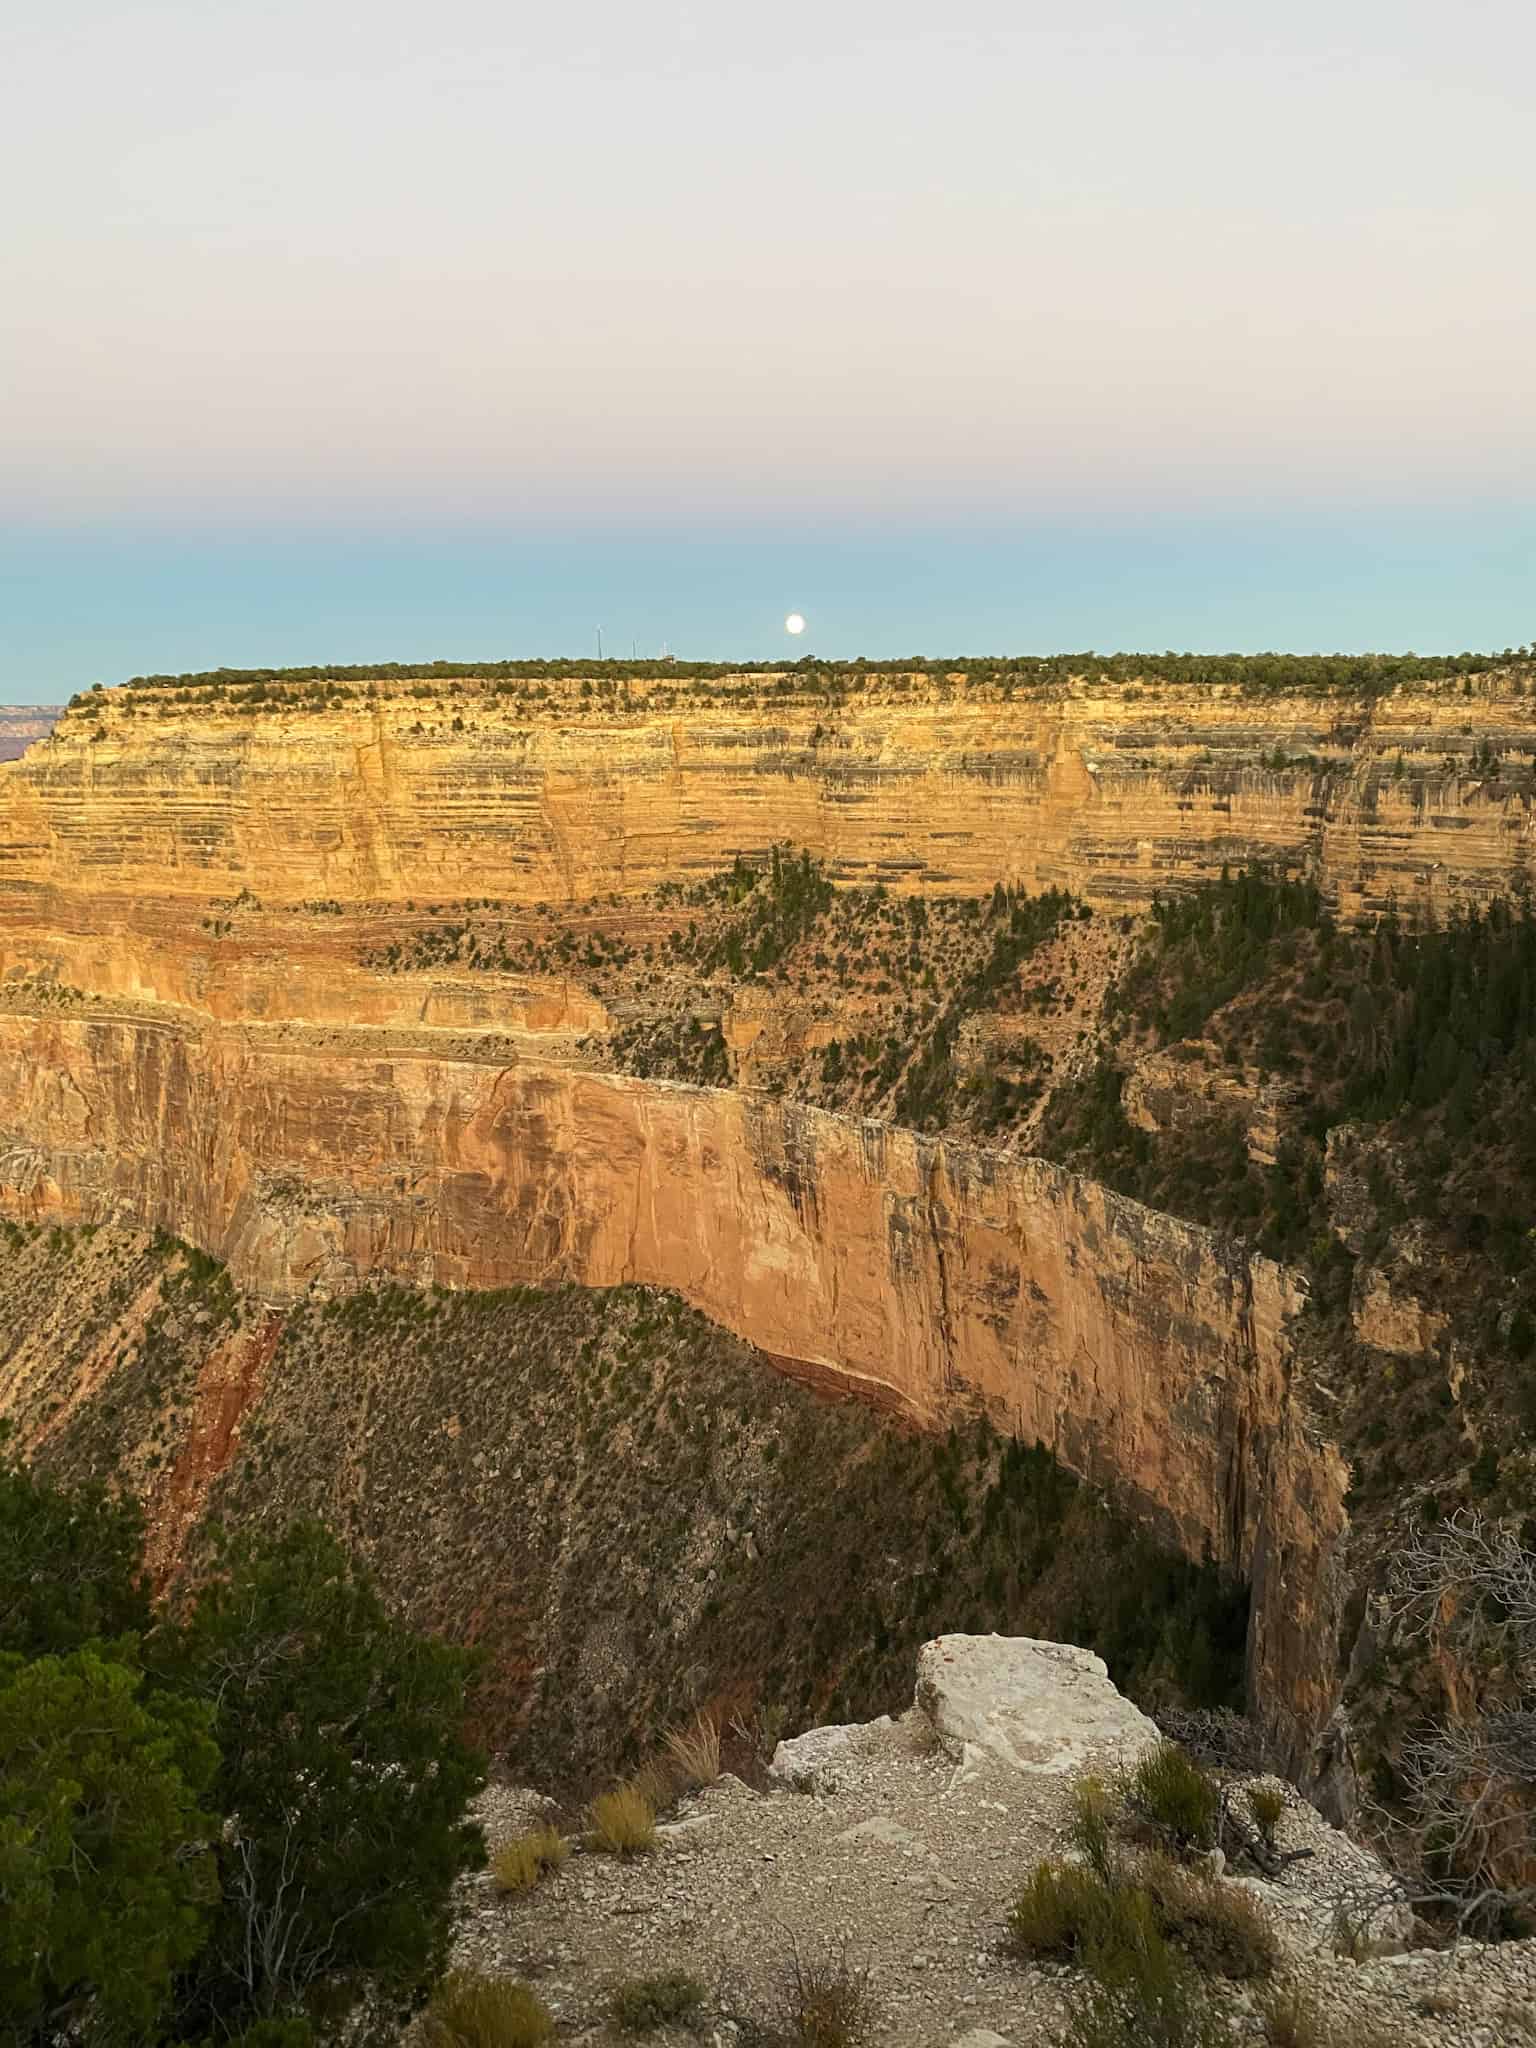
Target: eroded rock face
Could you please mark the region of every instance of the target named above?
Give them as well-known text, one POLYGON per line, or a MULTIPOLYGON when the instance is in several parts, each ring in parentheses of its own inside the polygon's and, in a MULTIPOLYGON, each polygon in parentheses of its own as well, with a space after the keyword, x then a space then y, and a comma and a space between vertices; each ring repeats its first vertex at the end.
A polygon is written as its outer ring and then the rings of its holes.
MULTIPOLYGON (((433 902, 563 903, 612 891, 624 906, 782 840, 818 853, 833 876, 919 891, 1065 886, 1104 906, 1132 906, 1265 853, 1315 872, 1348 912, 1386 900, 1490 895, 1523 870, 1532 829, 1525 784, 1471 764, 1536 744, 1527 703, 1495 677, 1475 693, 1410 691, 1365 706, 1197 689, 1074 686, 1006 703, 938 689, 929 702, 883 700, 878 684, 831 712, 796 703, 771 717, 718 704, 543 716, 480 693, 456 721, 385 685, 345 707, 246 715, 102 693, 0 778, 0 1211, 33 1221, 117 1219, 170 1229, 227 1258, 239 1280, 273 1303, 382 1276, 468 1288, 556 1280, 664 1285, 804 1376, 941 1426, 974 1405, 1137 1503, 1173 1543, 1253 1577, 1255 1687, 1291 1755, 1329 1713, 1345 1468, 1296 1410, 1286 1327, 1301 1298, 1289 1272, 1048 1165, 785 1104, 586 1071, 611 1017, 578 979, 374 969, 365 961, 433 902)), ((771 1071, 792 1016, 758 987, 726 1017, 733 1052, 771 1071)))
POLYGON ((996 1636, 946 1635, 924 1645, 919 1654, 914 1700, 944 1747, 958 1759, 980 1750, 1019 1772, 1057 1775, 1132 1763, 1160 1738, 1155 1724, 1114 1688, 1102 1659, 1083 1649, 1060 1643, 996 1636))
POLYGON ((168 1010, 135 1018, 97 1006, 84 1015, 0 1013, 0 1210, 30 1221, 133 1220, 174 1231, 219 1254, 242 1284, 278 1303, 312 1286, 340 1292, 372 1276, 480 1288, 553 1281, 666 1286, 797 1373, 941 1426, 979 1401, 1024 1440, 1045 1442, 1073 1469, 1126 1493, 1186 1555, 1212 1557, 1255 1579, 1257 1678, 1289 1740, 1326 1713, 1332 1680, 1314 1655, 1327 1563, 1343 1527, 1344 1466, 1334 1451, 1311 1440, 1291 1403, 1286 1322, 1301 1300, 1293 1275, 1206 1230, 1153 1212, 1056 1167, 749 1096, 527 1064, 506 1066, 444 1056, 429 1039, 338 1059, 322 1033, 225 1027, 168 1010))
POLYGON ((219 702, 189 707, 147 692, 103 692, 64 719, 0 784, 0 882, 106 892, 124 913, 155 899, 374 902, 490 895, 521 903, 648 890, 782 840, 821 855, 837 879, 886 879, 898 888, 990 891, 995 882, 1066 887, 1101 905, 1144 904, 1155 889, 1185 886, 1257 856, 1311 868, 1350 910, 1504 892, 1528 869, 1535 830, 1527 771, 1536 725, 1521 677, 1482 677, 1470 695, 1455 685, 1403 689, 1371 700, 1245 695, 1233 687, 1076 683, 1003 702, 963 682, 887 699, 877 675, 835 709, 801 701, 766 711, 708 699, 651 711, 640 687, 625 711, 513 706, 473 684, 442 684, 447 712, 387 680, 345 707, 241 715, 219 702))

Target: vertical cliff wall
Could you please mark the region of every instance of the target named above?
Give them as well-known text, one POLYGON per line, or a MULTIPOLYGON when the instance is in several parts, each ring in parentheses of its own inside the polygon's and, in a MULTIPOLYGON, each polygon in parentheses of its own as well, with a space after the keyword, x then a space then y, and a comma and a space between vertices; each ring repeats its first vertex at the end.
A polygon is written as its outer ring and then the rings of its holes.
POLYGON ((488 1065, 423 1049, 337 1058, 295 1034, 98 1011, 87 1017, 0 1015, 0 1210, 25 1221, 131 1220, 175 1230, 228 1260, 236 1279, 274 1302, 380 1275, 470 1288, 553 1281, 666 1286, 795 1372, 942 1425, 980 1402, 999 1420, 1125 1496, 1190 1557, 1211 1556, 1255 1578, 1255 1682, 1288 1738, 1312 1725, 1329 1683, 1315 1656, 1328 1559, 1343 1530, 1341 1461, 1309 1438, 1291 1397, 1286 1323, 1300 1299, 1289 1273, 1204 1230, 1149 1211, 1037 1159, 1020 1160, 753 1097, 531 1065, 488 1065))
POLYGON ((1402 689, 1369 699, 1277 694, 1256 698, 1232 686, 1076 682, 1011 698, 955 680, 869 676, 834 701, 762 678, 699 686, 661 710, 645 687, 600 711, 575 686, 556 704, 506 699, 484 683, 372 684, 343 704, 294 695, 257 706, 147 689, 91 696, 0 780, 0 889, 23 901, 50 885, 69 898, 85 886, 119 905, 253 895, 267 905, 330 898, 340 905, 490 895, 518 903, 647 890, 781 840, 815 851, 839 880, 884 878, 900 888, 989 891, 996 882, 1065 887, 1102 904, 1134 904, 1258 856, 1310 868, 1345 907, 1503 891, 1530 869, 1536 712, 1521 671, 1402 689))

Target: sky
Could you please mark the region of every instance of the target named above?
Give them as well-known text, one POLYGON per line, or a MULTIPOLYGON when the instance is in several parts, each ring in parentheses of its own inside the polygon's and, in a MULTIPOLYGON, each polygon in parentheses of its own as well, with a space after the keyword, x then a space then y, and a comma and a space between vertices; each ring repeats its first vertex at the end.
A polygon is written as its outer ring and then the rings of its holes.
POLYGON ((0 701, 47 701, 93 680, 208 665, 539 654, 674 650, 702 658, 1183 647, 1503 647, 1536 635, 1536 158, 1528 136, 1536 15, 1528 0, 1221 0, 922 0, 782 0, 775 8, 603 0, 564 10, 505 1, 7 0, 0 31, 0 701), (803 643, 783 635, 789 609, 810 620, 803 643))

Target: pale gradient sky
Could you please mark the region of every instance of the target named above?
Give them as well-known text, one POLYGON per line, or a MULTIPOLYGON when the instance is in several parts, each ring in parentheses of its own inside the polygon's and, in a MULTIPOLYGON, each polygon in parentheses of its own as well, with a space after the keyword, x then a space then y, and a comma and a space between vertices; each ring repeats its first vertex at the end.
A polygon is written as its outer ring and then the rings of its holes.
POLYGON ((698 654, 774 653, 783 610, 800 603, 822 653, 1128 644, 1506 644, 1536 632, 1536 173, 1529 112, 1536 18, 1530 0, 1233 0, 1132 6, 1096 0, 784 0, 776 7, 389 0, 7 0, 0 27, 0 697, 24 698, 165 664, 582 650, 594 623, 698 654))

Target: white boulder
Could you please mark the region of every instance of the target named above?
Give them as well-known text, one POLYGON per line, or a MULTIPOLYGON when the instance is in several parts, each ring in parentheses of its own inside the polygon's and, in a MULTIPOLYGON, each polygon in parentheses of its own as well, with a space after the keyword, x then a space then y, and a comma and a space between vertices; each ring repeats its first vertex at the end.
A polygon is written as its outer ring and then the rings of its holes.
POLYGON ((825 1795, 838 1789, 855 1745, 865 1743, 872 1734, 891 1729, 891 1720, 887 1715, 872 1723, 840 1724, 814 1728, 798 1736, 780 1742, 775 1749, 769 1768, 770 1779, 782 1788, 825 1795))
POLYGON ((959 1761, 979 1750, 1026 1774, 1065 1774, 1132 1761, 1160 1738, 1154 1723, 1114 1688, 1102 1659, 1083 1649, 1050 1641, 995 1636, 947 1635, 925 1644, 919 1652, 915 1700, 944 1749, 959 1761))

